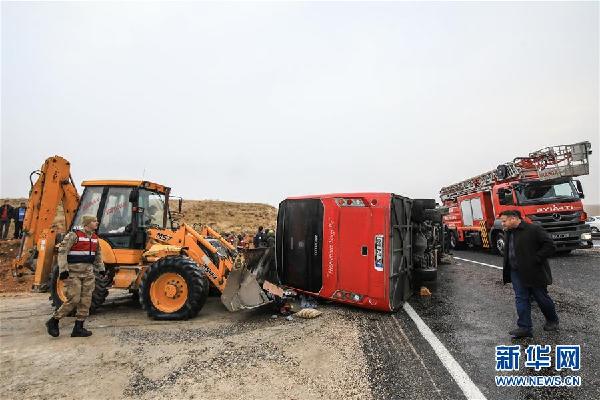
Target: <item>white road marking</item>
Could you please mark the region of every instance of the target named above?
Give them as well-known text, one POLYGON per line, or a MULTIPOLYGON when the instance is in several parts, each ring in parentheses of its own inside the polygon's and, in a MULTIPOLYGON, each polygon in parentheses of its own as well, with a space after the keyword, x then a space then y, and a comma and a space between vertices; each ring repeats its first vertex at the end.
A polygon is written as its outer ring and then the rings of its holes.
POLYGON ((467 399, 471 399, 486 400, 486 398, 451 354, 411 306, 405 301, 403 308, 415 323, 422 336, 427 340, 442 363, 463 392, 467 399))
POLYGON ((468 259, 457 257, 453 256, 454 259, 456 259, 473 263, 486 266, 489 267, 501 270, 504 268, 493 265, 480 262, 468 259))
MULTIPOLYGON (((404 340, 408 345, 415 356, 419 361, 421 365, 426 372, 434 388, 443 399, 441 391, 437 386, 435 382, 432 377, 430 372, 422 358, 418 353, 408 337, 405 333, 398 319, 394 316, 392 319, 395 323, 404 340)), ((396 337, 400 339, 400 335, 396 334, 396 337)))

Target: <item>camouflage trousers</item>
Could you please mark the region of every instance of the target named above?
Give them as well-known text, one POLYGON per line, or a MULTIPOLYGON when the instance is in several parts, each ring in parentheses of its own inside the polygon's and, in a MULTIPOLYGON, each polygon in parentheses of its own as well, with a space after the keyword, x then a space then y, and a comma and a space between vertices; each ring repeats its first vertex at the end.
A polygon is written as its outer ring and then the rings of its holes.
POLYGON ((64 293, 67 299, 53 315, 53 318, 60 319, 70 314, 76 308, 76 319, 83 321, 89 315, 89 311, 92 301, 92 295, 95 288, 95 276, 92 268, 90 270, 82 272, 69 272, 69 278, 64 280, 64 293))

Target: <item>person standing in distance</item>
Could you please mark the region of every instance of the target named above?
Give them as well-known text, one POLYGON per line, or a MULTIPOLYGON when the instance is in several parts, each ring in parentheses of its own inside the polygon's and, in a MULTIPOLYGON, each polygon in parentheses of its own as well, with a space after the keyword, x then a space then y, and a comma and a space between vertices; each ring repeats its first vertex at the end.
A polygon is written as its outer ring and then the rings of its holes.
POLYGON ((0 239, 7 239, 11 219, 13 218, 14 208, 10 205, 8 200, 5 200, 3 205, 0 208, 0 239))
POLYGON ((265 233, 263 229, 263 226, 259 226, 257 232, 254 237, 253 242, 254 248, 257 248, 262 247, 262 243, 264 239, 265 235, 265 233))
POLYGON ((14 234, 14 239, 17 239, 21 237, 22 229, 25 216, 27 208, 24 202, 21 202, 19 207, 14 209, 14 223, 15 227, 14 234))

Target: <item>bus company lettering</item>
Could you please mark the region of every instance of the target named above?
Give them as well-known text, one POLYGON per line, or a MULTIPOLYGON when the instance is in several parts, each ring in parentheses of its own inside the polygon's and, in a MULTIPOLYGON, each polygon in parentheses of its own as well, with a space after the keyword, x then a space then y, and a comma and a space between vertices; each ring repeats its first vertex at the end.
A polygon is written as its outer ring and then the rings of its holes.
POLYGON ((333 275, 334 267, 334 251, 335 233, 334 222, 331 218, 328 222, 328 228, 329 232, 328 237, 328 262, 327 275, 328 277, 333 275))

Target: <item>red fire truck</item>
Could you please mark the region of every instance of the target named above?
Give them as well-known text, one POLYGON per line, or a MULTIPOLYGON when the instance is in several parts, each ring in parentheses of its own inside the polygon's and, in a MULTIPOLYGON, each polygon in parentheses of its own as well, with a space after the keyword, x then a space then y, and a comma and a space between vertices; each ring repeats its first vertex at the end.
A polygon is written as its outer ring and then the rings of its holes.
POLYGON ((435 199, 415 200, 389 193, 346 193, 288 198, 279 204, 276 244, 276 263, 278 276, 282 284, 305 293, 361 307, 386 311, 396 311, 412 293, 418 282, 436 279, 438 259, 441 255, 443 239, 442 215, 435 208, 435 199))
POLYGON ((592 153, 589 141, 574 144, 548 147, 529 154, 529 156, 516 158, 511 162, 499 165, 496 169, 458 183, 440 189, 440 198, 449 211, 444 217, 444 223, 449 232, 450 247, 457 248, 468 245, 493 249, 502 255, 505 246, 504 235, 498 215, 505 210, 518 210, 526 222, 539 224, 546 229, 553 239, 559 253, 567 253, 574 249, 592 247, 591 229, 585 223, 587 216, 583 209, 582 200, 584 194, 580 181, 572 178, 589 174, 588 156, 592 153))

